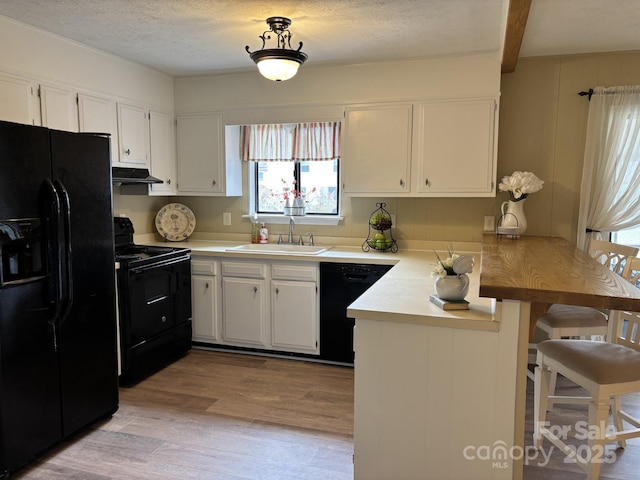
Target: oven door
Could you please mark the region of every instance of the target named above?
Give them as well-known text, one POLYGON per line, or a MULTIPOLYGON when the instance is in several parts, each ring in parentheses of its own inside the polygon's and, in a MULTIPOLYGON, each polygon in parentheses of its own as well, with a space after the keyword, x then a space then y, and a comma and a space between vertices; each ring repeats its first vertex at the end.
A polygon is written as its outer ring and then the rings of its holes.
POLYGON ((189 321, 191 316, 190 289, 190 260, 188 256, 162 263, 130 268, 122 272, 125 277, 125 284, 119 289, 122 296, 120 304, 120 313, 124 347, 133 348, 174 327, 181 323, 189 321))

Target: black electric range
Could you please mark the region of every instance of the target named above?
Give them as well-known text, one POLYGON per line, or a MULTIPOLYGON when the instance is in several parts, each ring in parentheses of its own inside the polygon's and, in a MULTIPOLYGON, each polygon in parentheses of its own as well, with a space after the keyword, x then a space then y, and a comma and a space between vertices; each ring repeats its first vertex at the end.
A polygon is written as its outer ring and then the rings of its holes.
POLYGON ((191 317, 191 272, 190 249, 181 247, 137 245, 133 243, 134 228, 130 218, 116 217, 114 221, 115 259, 119 264, 117 279, 120 346, 120 385, 128 386, 138 382, 179 358, 191 347, 192 328, 191 317))

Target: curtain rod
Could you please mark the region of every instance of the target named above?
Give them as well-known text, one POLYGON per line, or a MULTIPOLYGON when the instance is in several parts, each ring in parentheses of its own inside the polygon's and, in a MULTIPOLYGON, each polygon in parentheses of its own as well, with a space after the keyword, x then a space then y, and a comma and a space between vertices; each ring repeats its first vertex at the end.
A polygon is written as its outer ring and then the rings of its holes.
POLYGON ((594 92, 595 91, 591 88, 587 91, 581 91, 577 94, 580 96, 588 96, 588 97, 589 102, 591 98, 594 92))
MULTIPOLYGON (((633 93, 640 93, 640 85, 629 85, 631 86, 610 87, 602 92, 604 94, 613 94, 617 93, 619 88, 631 89, 633 93)), ((591 88, 587 91, 582 91, 578 92, 578 95, 583 96, 588 96, 589 101, 594 93, 595 93, 593 88, 591 88)))

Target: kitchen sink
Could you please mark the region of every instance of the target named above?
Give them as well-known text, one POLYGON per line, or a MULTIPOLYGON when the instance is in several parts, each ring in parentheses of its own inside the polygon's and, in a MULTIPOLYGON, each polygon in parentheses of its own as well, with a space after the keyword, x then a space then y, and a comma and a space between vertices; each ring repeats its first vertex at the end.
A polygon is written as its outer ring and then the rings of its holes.
POLYGON ((271 244, 246 244, 234 247, 227 248, 226 250, 229 251, 251 253, 279 254, 298 255, 316 255, 324 252, 333 247, 329 246, 317 246, 309 245, 287 244, 279 244, 273 243, 271 244))

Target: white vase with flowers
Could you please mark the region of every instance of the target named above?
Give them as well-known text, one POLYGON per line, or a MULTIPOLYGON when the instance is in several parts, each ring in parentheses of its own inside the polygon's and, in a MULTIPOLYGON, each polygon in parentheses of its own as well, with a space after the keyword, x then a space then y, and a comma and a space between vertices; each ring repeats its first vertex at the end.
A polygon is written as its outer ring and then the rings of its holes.
POLYGON ((523 234, 527 228, 527 221, 524 212, 524 201, 529 195, 542 189, 544 182, 531 172, 514 171, 512 175, 503 177, 498 190, 509 193, 509 201, 502 202, 501 209, 502 216, 500 226, 505 227, 518 228, 518 234, 523 234))
POLYGON ((448 256, 443 259, 438 253, 434 251, 438 262, 432 271, 432 275, 435 279, 434 284, 434 289, 437 296, 441 299, 447 301, 460 301, 464 299, 468 293, 469 287, 469 279, 467 274, 473 272, 474 262, 474 258, 469 255, 461 255, 454 253, 451 246, 448 251, 448 256))

